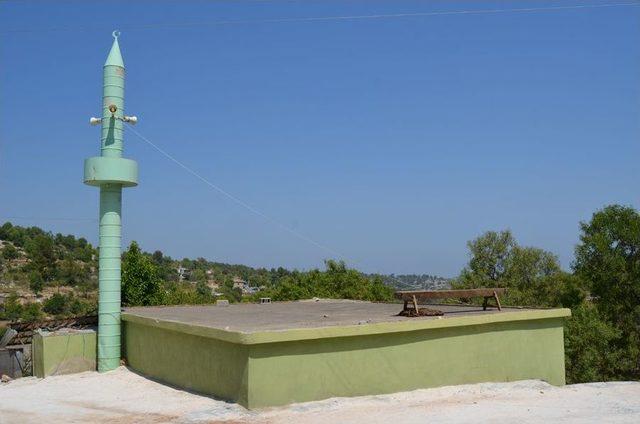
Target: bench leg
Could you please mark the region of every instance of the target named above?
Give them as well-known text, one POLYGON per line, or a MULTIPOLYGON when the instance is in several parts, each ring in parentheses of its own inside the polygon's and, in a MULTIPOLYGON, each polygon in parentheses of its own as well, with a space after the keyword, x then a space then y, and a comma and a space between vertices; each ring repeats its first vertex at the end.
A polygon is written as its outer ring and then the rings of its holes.
POLYGON ((419 311, 416 295, 412 296, 413 300, 413 304, 416 315, 417 316, 419 315, 419 311))
POLYGON ((405 313, 408 309, 408 302, 406 299, 404 302, 403 311, 405 311, 405 313))
POLYGON ((483 305, 483 310, 487 310, 487 308, 489 305, 489 299, 494 299, 495 301, 495 305, 500 312, 501 310, 501 304, 498 296, 496 292, 494 290, 493 296, 486 296, 485 295, 482 307, 483 305))
POLYGON ((499 298, 496 292, 494 290, 493 294, 499 311, 501 311, 501 305, 499 299, 499 298))

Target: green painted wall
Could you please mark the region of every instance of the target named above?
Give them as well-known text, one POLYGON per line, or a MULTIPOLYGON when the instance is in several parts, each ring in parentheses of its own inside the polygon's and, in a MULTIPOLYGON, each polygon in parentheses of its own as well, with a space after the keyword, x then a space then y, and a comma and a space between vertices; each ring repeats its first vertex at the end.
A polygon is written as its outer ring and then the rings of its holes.
POLYGON ((230 343, 211 338, 200 337, 130 322, 124 322, 124 355, 129 366, 138 371, 159 380, 187 389, 208 394, 213 394, 220 398, 246 404, 248 348, 242 345, 230 343))
POLYGON ((465 327, 454 327, 393 334, 277 343, 251 346, 249 366, 248 408, 255 408, 336 397, 381 394, 440 386, 494 381, 500 382, 530 379, 541 379, 558 386, 565 383, 563 331, 561 318, 532 321, 508 322, 465 327))
POLYGON ((96 370, 96 334, 93 330, 69 333, 37 333, 33 335, 32 347, 33 375, 42 378, 49 376, 96 370))
POLYGON ((563 332, 563 317, 569 314, 569 310, 542 310, 490 315, 447 318, 440 320, 408 320, 404 322, 359 326, 360 335, 353 335, 358 326, 251 333, 242 333, 164 321, 149 320, 127 314, 123 314, 126 355, 129 365, 142 373, 177 386, 236 401, 248 408, 257 408, 343 396, 380 394, 439 386, 493 381, 498 382, 539 378, 557 386, 565 383, 563 332))

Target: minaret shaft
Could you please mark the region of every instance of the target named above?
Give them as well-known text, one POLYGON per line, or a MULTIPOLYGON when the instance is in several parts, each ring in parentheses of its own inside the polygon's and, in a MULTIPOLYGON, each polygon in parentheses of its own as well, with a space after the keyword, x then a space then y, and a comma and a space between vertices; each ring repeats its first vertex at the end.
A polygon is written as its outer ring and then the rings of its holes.
POLYGON ((98 371, 107 371, 117 368, 120 364, 121 350, 121 325, 120 321, 121 305, 121 208, 122 186, 117 184, 104 184, 100 188, 99 254, 99 292, 98 313, 99 317, 98 340, 98 371))

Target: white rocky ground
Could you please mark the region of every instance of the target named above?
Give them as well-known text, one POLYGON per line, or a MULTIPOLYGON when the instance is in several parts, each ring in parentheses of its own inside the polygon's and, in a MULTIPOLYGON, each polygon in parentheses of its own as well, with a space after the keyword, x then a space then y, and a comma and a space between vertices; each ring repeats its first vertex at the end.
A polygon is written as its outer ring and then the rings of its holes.
POLYGON ((332 399, 258 411, 248 411, 240 406, 179 390, 149 380, 122 367, 117 370, 103 374, 91 372, 43 379, 26 378, 0 384, 0 423, 230 423, 394 423, 480 423, 485 422, 508 423, 640 423, 640 382, 597 383, 555 387, 539 381, 528 381, 455 386, 399 393, 390 395, 332 399))

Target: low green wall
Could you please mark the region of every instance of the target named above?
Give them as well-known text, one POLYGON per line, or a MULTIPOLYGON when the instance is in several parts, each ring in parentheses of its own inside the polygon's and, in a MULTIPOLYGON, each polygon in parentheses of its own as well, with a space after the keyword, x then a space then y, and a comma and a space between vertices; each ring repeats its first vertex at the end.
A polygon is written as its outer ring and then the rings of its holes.
POLYGON ((124 321, 124 353, 128 366, 146 375, 183 388, 217 396, 224 399, 236 401, 244 405, 246 404, 247 370, 248 348, 242 345, 229 343, 212 338, 194 336, 175 331, 168 331, 160 328, 124 321))
POLYGON ((440 386, 484 382, 501 382, 528 379, 539 379, 561 386, 565 381, 563 333, 563 317, 569 315, 569 310, 542 310, 447 318, 439 320, 408 320, 403 322, 251 333, 221 332, 221 330, 142 318, 123 314, 126 355, 129 365, 142 373, 177 386, 236 401, 248 408, 257 408, 343 396, 373 395, 440 386))
POLYGON ((32 341, 32 352, 33 374, 38 377, 43 378, 49 376, 96 370, 96 332, 91 330, 78 330, 80 331, 42 333, 38 332, 34 334, 32 341))
POLYGON ((254 408, 335 397, 383 394, 432 387, 483 382, 503 382, 530 379, 541 379, 555 385, 565 384, 563 333, 561 318, 548 320, 509 322, 476 326, 447 328, 401 333, 256 345, 251 348, 249 366, 248 407, 254 408))

